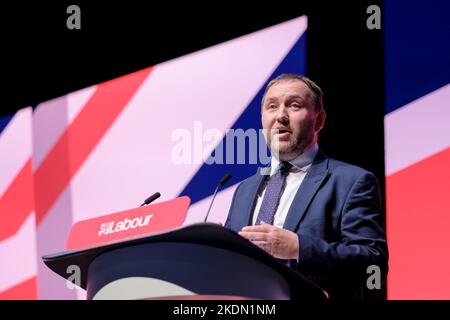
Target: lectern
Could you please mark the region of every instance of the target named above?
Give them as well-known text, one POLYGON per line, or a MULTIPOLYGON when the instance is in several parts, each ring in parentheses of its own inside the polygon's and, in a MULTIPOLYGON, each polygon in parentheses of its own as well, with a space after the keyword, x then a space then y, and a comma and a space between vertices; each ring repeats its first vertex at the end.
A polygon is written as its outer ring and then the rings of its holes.
POLYGON ((73 270, 74 264, 81 272, 80 287, 87 290, 87 299, 175 299, 222 298, 265 299, 277 300, 291 299, 305 301, 322 301, 327 299, 327 293, 311 281, 236 233, 219 225, 211 223, 199 223, 167 230, 135 236, 74 250, 43 256, 44 263, 52 270, 66 279, 73 274, 67 270, 73 270))

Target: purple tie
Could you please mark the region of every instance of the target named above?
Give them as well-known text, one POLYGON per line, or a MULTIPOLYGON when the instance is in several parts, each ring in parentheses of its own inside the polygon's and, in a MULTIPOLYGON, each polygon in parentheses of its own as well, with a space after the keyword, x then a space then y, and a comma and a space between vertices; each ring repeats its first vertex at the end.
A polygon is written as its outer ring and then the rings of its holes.
POLYGON ((275 174, 270 177, 266 187, 266 189, 262 204, 260 209, 259 214, 256 220, 256 225, 260 224, 262 220, 269 224, 273 224, 274 217, 278 204, 280 200, 283 188, 286 178, 289 173, 289 169, 293 166, 288 162, 281 162, 278 167, 275 174))

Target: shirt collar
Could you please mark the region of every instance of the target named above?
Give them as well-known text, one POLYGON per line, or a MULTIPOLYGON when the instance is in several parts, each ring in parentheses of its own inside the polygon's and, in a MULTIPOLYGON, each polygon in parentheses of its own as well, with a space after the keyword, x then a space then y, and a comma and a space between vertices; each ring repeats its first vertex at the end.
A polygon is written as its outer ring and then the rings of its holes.
MULTIPOLYGON (((290 170, 293 171, 306 171, 308 168, 312 163, 318 152, 318 145, 319 144, 315 143, 306 148, 303 153, 296 158, 288 162, 290 162, 293 166, 294 167, 290 170)), ((272 156, 271 161, 271 168, 270 175, 272 175, 278 167, 279 163, 280 163, 279 159, 276 158, 272 156)))

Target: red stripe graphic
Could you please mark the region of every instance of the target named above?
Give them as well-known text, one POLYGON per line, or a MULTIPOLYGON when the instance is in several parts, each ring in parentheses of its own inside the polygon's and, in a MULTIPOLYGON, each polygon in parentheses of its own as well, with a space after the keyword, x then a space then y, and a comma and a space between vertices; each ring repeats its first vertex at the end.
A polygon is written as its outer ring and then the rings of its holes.
POLYGON ((97 90, 84 107, 55 144, 35 173, 36 220, 38 225, 70 182, 72 178, 107 131, 149 74, 153 68, 148 68, 98 85, 97 90))
POLYGON ((388 299, 450 299, 450 257, 449 253, 450 233, 450 189, 449 185, 450 177, 450 147, 386 178, 387 229, 388 245, 390 250, 388 284, 388 299))
POLYGON ((33 277, 8 289, 0 293, 0 300, 37 300, 37 277, 33 277))
POLYGON ((0 241, 1 241, 15 234, 32 211, 34 207, 33 192, 33 177, 32 173, 31 158, 27 161, 13 181, 9 186, 0 199, 0 241))

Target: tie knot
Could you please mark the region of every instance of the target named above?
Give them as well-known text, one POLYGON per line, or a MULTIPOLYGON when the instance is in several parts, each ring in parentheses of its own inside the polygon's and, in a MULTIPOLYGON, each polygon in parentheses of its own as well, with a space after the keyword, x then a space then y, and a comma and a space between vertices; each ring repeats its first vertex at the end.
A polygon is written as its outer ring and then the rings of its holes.
POLYGON ((283 162, 280 162, 279 167, 279 171, 282 173, 288 173, 290 169, 292 166, 292 164, 288 162, 285 161, 281 161, 283 162))

